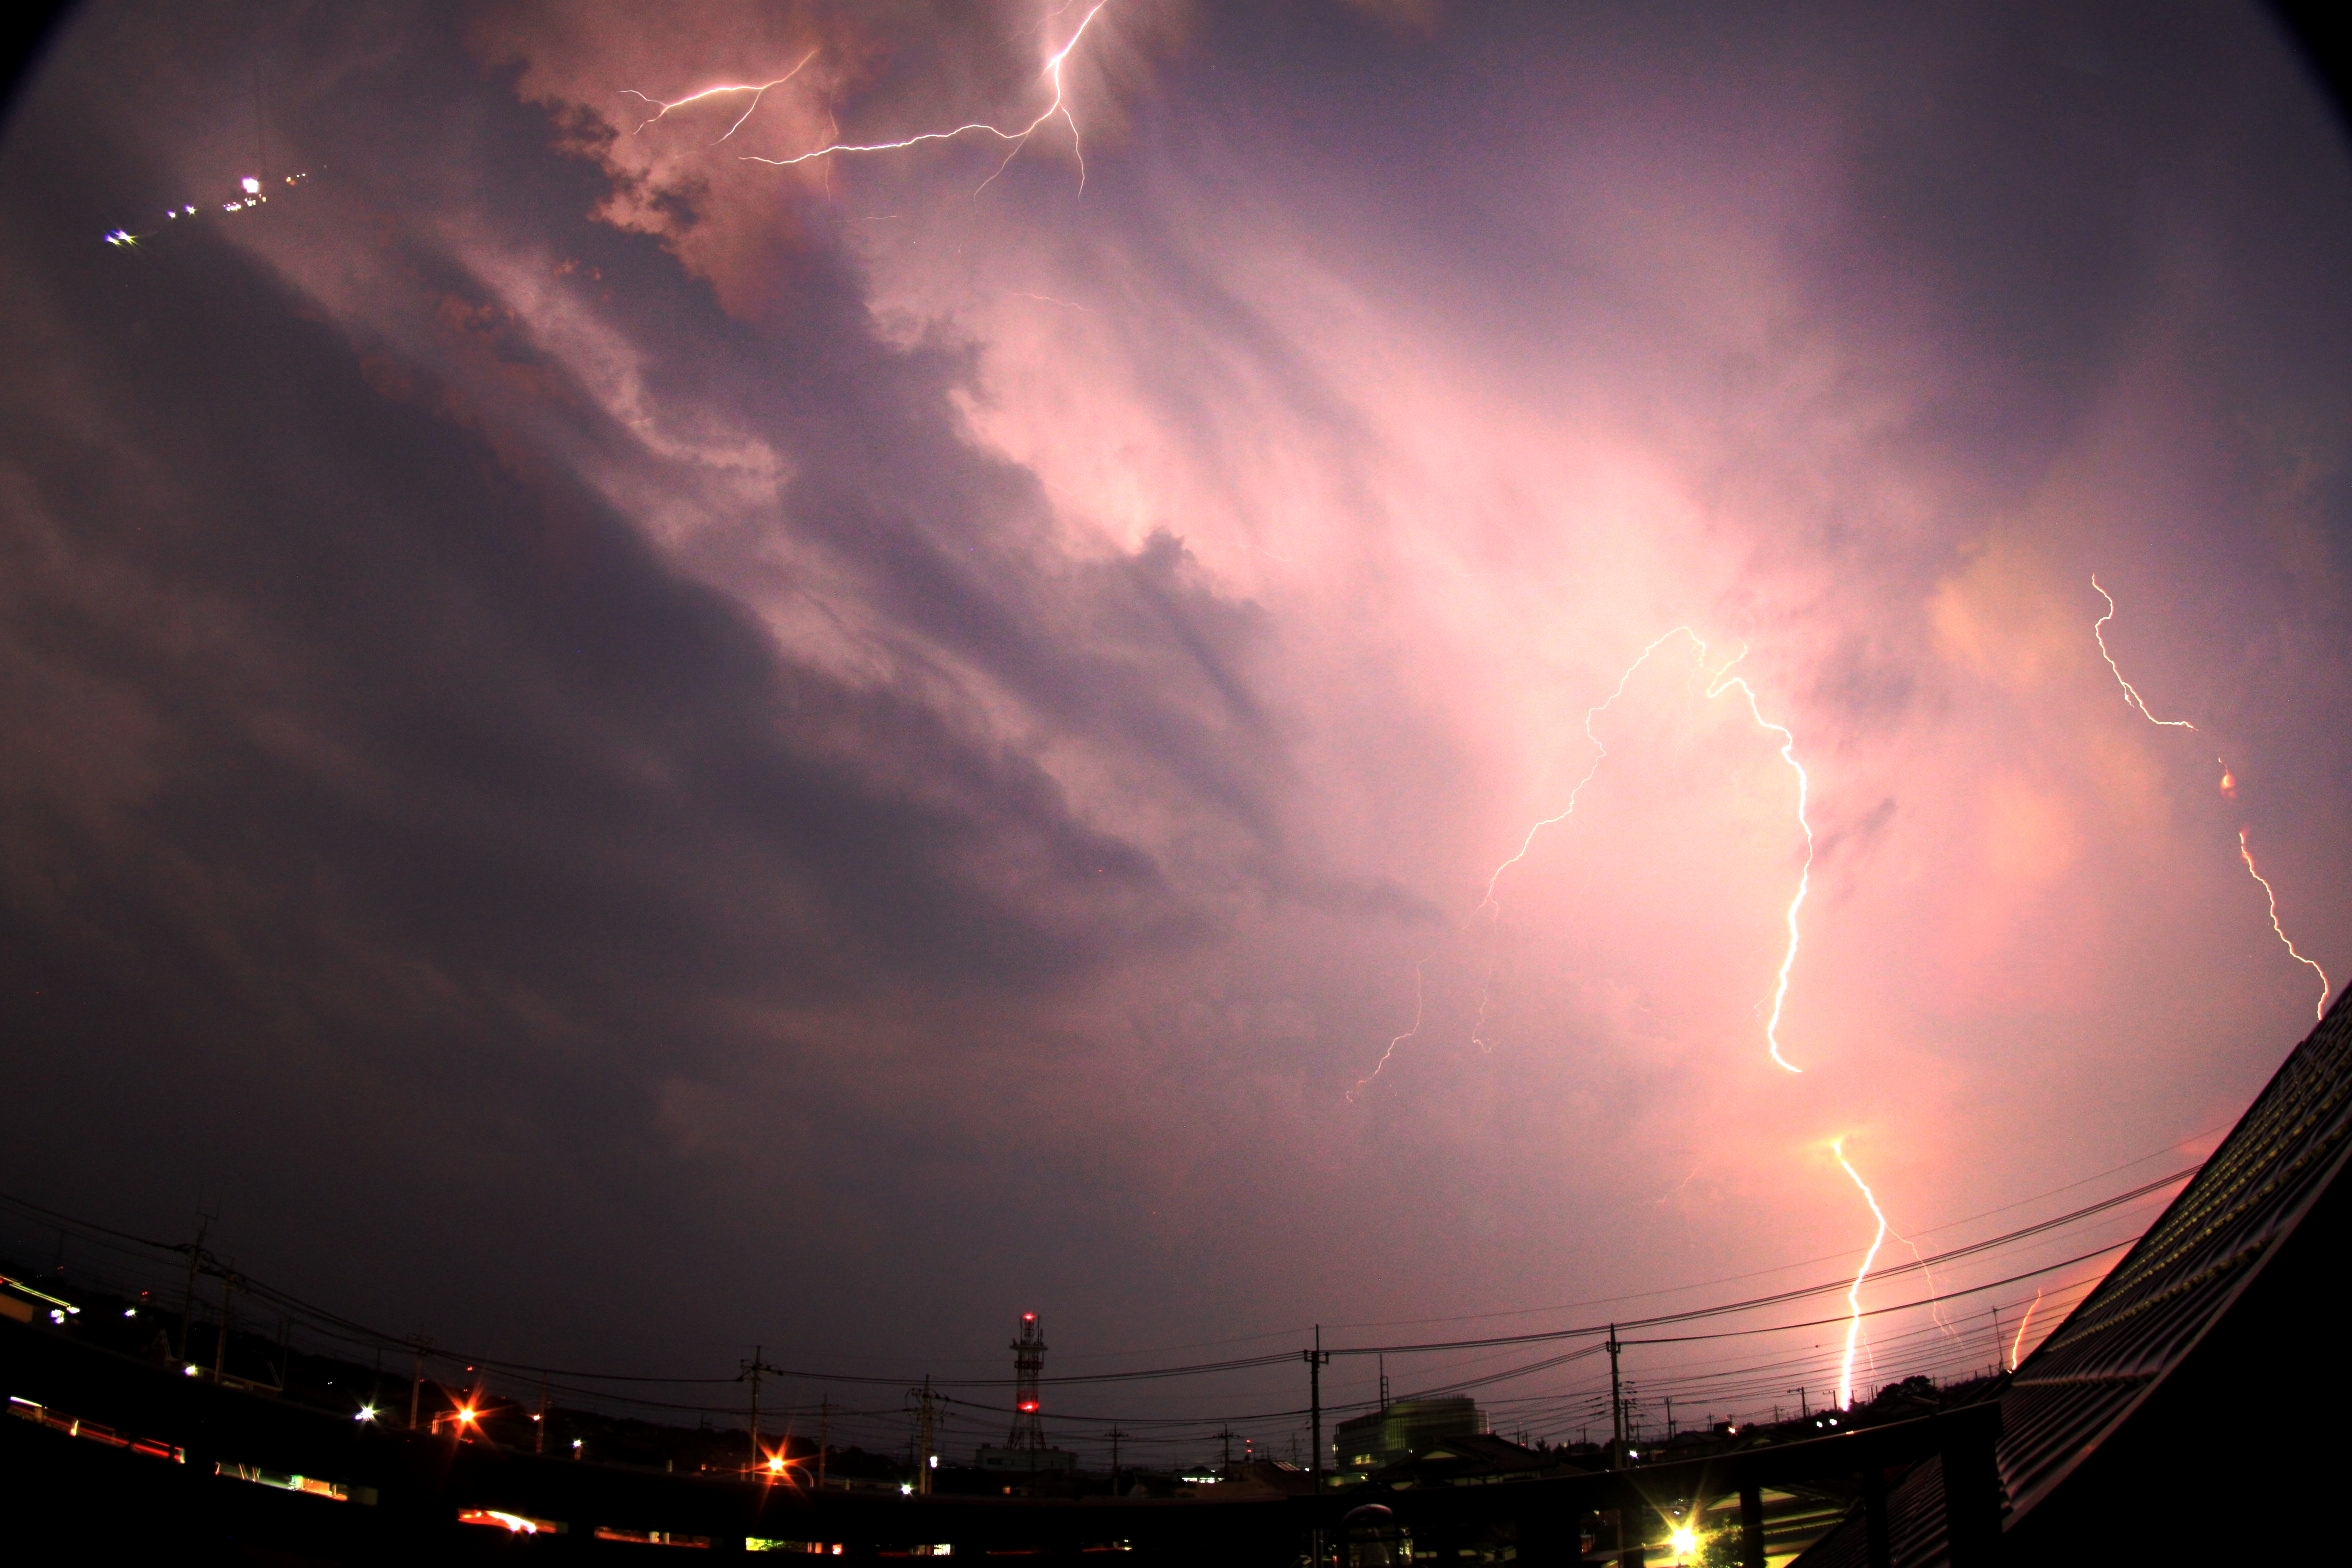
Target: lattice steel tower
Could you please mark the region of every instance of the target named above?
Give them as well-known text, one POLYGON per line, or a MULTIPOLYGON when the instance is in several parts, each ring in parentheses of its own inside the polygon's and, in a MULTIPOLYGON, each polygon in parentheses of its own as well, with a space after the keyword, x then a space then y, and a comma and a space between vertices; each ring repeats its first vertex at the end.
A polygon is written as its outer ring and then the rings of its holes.
POLYGON ((1025 1313, 1020 1317, 1018 1336, 1010 1347, 1015 1353, 1016 1387, 1015 1414, 1007 1446, 1011 1450, 1042 1451, 1047 1447, 1041 1425, 1039 1389, 1043 1355, 1047 1348, 1036 1313, 1025 1313))

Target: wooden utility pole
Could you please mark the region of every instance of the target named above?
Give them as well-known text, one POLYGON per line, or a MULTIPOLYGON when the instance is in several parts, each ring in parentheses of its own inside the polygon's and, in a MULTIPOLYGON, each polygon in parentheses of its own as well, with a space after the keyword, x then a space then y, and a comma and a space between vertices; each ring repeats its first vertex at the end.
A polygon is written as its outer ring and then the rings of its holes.
POLYGON ((781 1374, 781 1370, 764 1363, 762 1346, 755 1345, 754 1358, 741 1364, 738 1381, 748 1381, 750 1388, 750 1468, 756 1472, 763 1467, 765 1456, 760 1440, 760 1379, 763 1374, 781 1374))
POLYGON ((208 1230, 209 1216, 200 1214, 198 1237, 188 1250, 189 1258, 177 1357, 182 1364, 186 1365, 190 1347, 190 1332, 193 1321, 194 1293, 199 1265, 204 1255, 203 1245, 208 1230))
POLYGON ((432 1342, 427 1336, 419 1334, 412 1337, 410 1343, 414 1353, 414 1366, 412 1374, 412 1386, 408 1420, 409 1430, 415 1430, 418 1421, 423 1362, 432 1342))
POLYGON ((917 1488, 920 1495, 930 1496, 933 1488, 934 1398, 930 1377, 927 1373, 921 1388, 913 1391, 919 1401, 919 1414, 916 1463, 918 1472, 917 1488))
POLYGON ((223 1289, 222 1310, 216 1349, 216 1358, 213 1374, 216 1384, 226 1377, 226 1357, 230 1331, 235 1279, 232 1268, 224 1266, 222 1271, 223 1289))
POLYGON ((1624 1465, 1627 1440, 1625 1403, 1620 1374, 1620 1355, 1622 1347, 1616 1333, 1616 1326, 1611 1323, 1606 1347, 1610 1361, 1612 1417, 1612 1451, 1610 1459, 1610 1468, 1618 1468, 1624 1465))
POLYGON ((1331 1357, 1320 1346, 1320 1324, 1314 1329, 1315 1347, 1302 1353, 1310 1369, 1310 1398, 1312 1449, 1310 1456, 1309 1472, 1319 1493, 1322 1479, 1322 1424, 1320 1404, 1320 1373, 1331 1357))

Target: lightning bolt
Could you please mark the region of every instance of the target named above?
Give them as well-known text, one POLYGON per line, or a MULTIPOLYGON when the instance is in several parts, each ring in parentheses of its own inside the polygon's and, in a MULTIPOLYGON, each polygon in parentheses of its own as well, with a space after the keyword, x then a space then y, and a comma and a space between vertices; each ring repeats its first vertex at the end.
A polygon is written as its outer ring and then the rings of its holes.
POLYGON ((2094 624, 2094 637, 2106 662, 2122 690, 2127 705, 2135 708, 2153 723, 2165 727, 2176 727, 2196 732, 2197 726, 2184 719, 2161 719, 2152 714, 2138 692, 2124 676, 2104 641, 2103 628, 2117 614, 2114 600, 2099 583, 2094 572, 2091 579, 2093 587, 2107 604, 2107 611, 2094 624))
MULTIPOLYGON (((2270 923, 2278 940, 2294 960, 2310 968, 2319 978, 2322 987, 2315 1008, 2315 1017, 2324 1021, 2327 999, 2333 987, 2323 967, 2302 953, 2284 930, 2279 918, 2274 887, 2259 871, 2250 850, 2248 830, 2241 825, 2237 836, 2241 858, 2251 878, 2259 884, 2265 893, 2270 923)), ((2156 725, 2197 731, 2196 725, 2184 719, 2161 719, 2152 714, 2136 689, 2124 676, 2104 641, 2103 628, 2116 614, 2115 603, 2093 573, 2091 584, 2108 606, 2106 612, 2094 623, 2093 632, 2103 657, 2123 691, 2126 703, 2156 725)), ((2236 799, 2237 781, 2225 758, 2215 758, 2222 771, 2218 787, 2225 798, 2236 799)))
POLYGON ((751 116, 768 90, 792 81, 815 57, 818 51, 812 50, 789 71, 782 76, 764 83, 752 84, 728 84, 709 87, 677 100, 663 101, 633 89, 621 89, 623 94, 655 107, 656 112, 636 126, 631 134, 639 134, 674 110, 722 95, 748 93, 752 95, 751 101, 712 146, 729 139, 751 116))
POLYGON ((1852 1366, 1861 1327, 1860 1291, 1889 1232, 1888 1221, 1871 1189, 1845 1156, 1840 1138, 1831 1143, 1833 1155, 1863 1195, 1876 1221, 1874 1238, 1847 1294, 1850 1312, 1841 1365, 1838 1404, 1849 1410, 1852 1405, 1852 1366))
MULTIPOLYGON (((1746 679, 1729 673, 1745 656, 1746 649, 1712 674, 1704 694, 1709 701, 1735 689, 1744 699, 1757 726, 1780 737, 1779 755, 1796 776, 1798 791, 1797 819, 1807 846, 1798 886, 1784 914, 1788 940, 1777 973, 1766 1030, 1768 1050, 1773 1063, 1792 1074, 1802 1072, 1782 1054, 1779 1032, 1800 942, 1799 915, 1807 897, 1817 842, 1808 817, 1809 777, 1796 756, 1793 731, 1762 716, 1758 695, 1746 679)), ((1543 830, 1570 819, 1585 787, 1592 782, 1609 753, 1592 728, 1596 719, 1622 697, 1632 678, 1664 645, 1678 638, 1689 639, 1701 674, 1707 674, 1708 644, 1685 624, 1654 638, 1625 669, 1608 697, 1585 712, 1582 731, 1595 752, 1589 768, 1571 791, 1561 811, 1530 825, 1517 851, 1492 871, 1477 910, 1498 933, 1502 911, 1497 892, 1504 874, 1525 859, 1543 830)), ((1492 993, 1499 943, 1495 948, 1472 1033, 1472 1042, 1486 1048, 1482 1033, 1492 993)))
POLYGON ((2009 1360, 2009 1371, 2014 1372, 2020 1360, 2022 1344, 2030 1325, 2032 1318, 2042 1299, 2042 1291, 2038 1289, 2032 1302, 2029 1306, 2014 1338, 2009 1360))
POLYGON ((2327 1001, 2332 985, 2324 969, 2314 960, 2300 953, 2281 926, 2278 916, 2275 892, 2270 882, 2259 872, 2250 851, 2247 830, 2241 827, 2238 836, 2240 854, 2250 876, 2263 888, 2267 900, 2270 923, 2279 940, 2294 959, 2312 969, 2321 981, 2321 991, 2315 1007, 2315 1017, 2324 1022, 2327 1001))
POLYGON ((1418 1035, 1423 1022, 1425 995, 1425 966, 1430 957, 1436 956, 1433 951, 1415 963, 1415 1008, 1412 1022, 1408 1029, 1393 1037, 1372 1070, 1347 1091, 1344 1098, 1352 1104, 1372 1080, 1378 1077, 1400 1045, 1418 1035))
POLYGON ((784 159, 745 155, 745 160, 776 167, 790 167, 843 154, 866 154, 908 149, 925 143, 952 140, 972 133, 1010 144, 1004 160, 978 189, 983 190, 1005 170, 1035 132, 1058 117, 1068 127, 1080 173, 1079 188, 1083 194, 1086 174, 1080 129, 1068 106, 1063 72, 1067 61, 1094 20, 1107 6, 1110 0, 1099 0, 1084 15, 1066 42, 1047 57, 1040 75, 1051 84, 1051 98, 1045 108, 1026 125, 1010 130, 985 122, 968 122, 951 129, 922 132, 899 140, 876 143, 835 142, 784 159))

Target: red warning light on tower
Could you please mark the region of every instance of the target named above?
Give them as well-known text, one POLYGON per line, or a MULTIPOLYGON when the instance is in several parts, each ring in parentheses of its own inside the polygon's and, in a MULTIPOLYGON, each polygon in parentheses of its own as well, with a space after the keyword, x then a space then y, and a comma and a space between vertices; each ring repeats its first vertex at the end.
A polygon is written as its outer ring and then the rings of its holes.
POLYGON ((1020 1318, 1017 1339, 1009 1346, 1015 1353, 1016 1389, 1016 1414, 1007 1443, 1007 1448, 1018 1451, 1043 1452, 1047 1447, 1039 1414, 1041 1407, 1039 1392, 1043 1355, 1047 1348, 1036 1313, 1023 1313, 1020 1318))

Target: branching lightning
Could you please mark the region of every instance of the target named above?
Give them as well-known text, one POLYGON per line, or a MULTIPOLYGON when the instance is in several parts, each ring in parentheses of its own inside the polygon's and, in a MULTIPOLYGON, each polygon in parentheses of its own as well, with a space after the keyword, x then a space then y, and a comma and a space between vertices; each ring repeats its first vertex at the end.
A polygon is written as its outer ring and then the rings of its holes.
POLYGON ((815 58, 818 51, 812 50, 789 71, 782 76, 763 83, 718 85, 695 92, 677 100, 663 101, 633 89, 622 89, 623 94, 655 107, 656 112, 635 126, 631 134, 640 134, 649 126, 660 121, 672 111, 712 98, 731 94, 750 93, 751 101, 713 144, 727 140, 751 117, 768 91, 791 81, 815 58))
POLYGON ((1099 0, 1086 12, 1066 42, 1047 57, 1040 75, 1051 87, 1050 101, 1034 119, 1014 130, 984 122, 968 122, 951 129, 923 132, 897 140, 875 143, 834 142, 790 157, 776 159, 745 154, 745 160, 775 167, 790 167, 838 155, 875 153, 907 149, 926 143, 952 140, 968 135, 987 136, 1010 145, 1005 157, 981 188, 994 181, 1023 149, 1032 135, 1051 121, 1060 119, 1068 128, 1079 169, 1079 186, 1083 193, 1086 176, 1080 127, 1068 106, 1063 67, 1093 21, 1106 7, 1110 0, 1099 0))
MULTIPOLYGON (((2302 954, 2284 930, 2279 918, 2275 888, 2259 871, 2250 850, 2248 830, 2242 825, 2237 835, 2241 858, 2249 874, 2265 893, 2270 923, 2277 939, 2295 961, 2308 967, 2319 977, 2321 988, 2314 1015, 2323 1021, 2332 984, 2324 969, 2316 961, 2302 954)), ((2132 684, 2124 676, 2104 641, 2103 627, 2116 616, 2116 604, 2093 573, 2092 584, 2107 606, 2106 612, 2094 623, 2093 632, 2101 653, 2122 690, 2127 706, 2133 707, 2153 724, 2199 732, 2193 723, 2184 719, 2161 719, 2153 714, 2132 684)), ((2227 799, 2237 798, 2237 779, 2224 758, 2215 758, 2222 771, 2218 789, 2227 799)))
POLYGON ((1833 1155, 1863 1195, 1876 1221, 1876 1232, 1847 1294, 1850 1313, 1841 1363, 1838 1405, 1849 1410, 1852 1405, 1852 1366, 1861 1327, 1860 1292, 1889 1231, 1888 1221, 1872 1190, 1844 1155, 1841 1138, 1831 1143, 1833 1155))
MULTIPOLYGON (((1745 655, 1745 649, 1711 675, 1704 695, 1710 701, 1735 688, 1745 700, 1757 726, 1780 737, 1779 755, 1796 776, 1798 789, 1797 820, 1806 845, 1798 886, 1784 914, 1788 939, 1778 971, 1766 1028, 1768 1051, 1774 1064, 1791 1073, 1802 1072, 1782 1054, 1779 1033, 1800 941, 1799 915, 1807 896, 1816 843, 1808 817, 1809 777, 1796 757, 1793 731, 1762 716, 1758 696, 1746 679, 1729 673, 1745 655)), ((1493 870, 1475 914, 1484 916, 1498 929, 1502 913, 1497 892, 1503 875, 1526 858, 1542 831, 1567 820, 1574 812, 1583 789, 1592 782, 1609 753, 1592 728, 1596 719, 1622 697, 1633 677, 1663 645, 1678 638, 1688 638, 1701 673, 1705 675, 1708 646, 1688 625, 1678 626, 1652 640, 1624 670, 1609 696, 1586 711, 1582 731, 1595 752, 1590 766, 1571 791, 1561 811, 1530 825, 1517 851, 1493 870)), ((1472 1032, 1472 1042, 1486 1048, 1482 1033, 1491 996, 1494 972, 1492 962, 1472 1032)))

